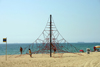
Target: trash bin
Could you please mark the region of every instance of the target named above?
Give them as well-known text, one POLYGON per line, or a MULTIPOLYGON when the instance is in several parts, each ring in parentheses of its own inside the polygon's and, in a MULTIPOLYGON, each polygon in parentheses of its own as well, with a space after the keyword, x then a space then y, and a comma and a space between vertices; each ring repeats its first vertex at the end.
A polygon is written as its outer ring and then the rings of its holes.
POLYGON ((90 54, 90 48, 87 48, 86 50, 87 54, 90 54))

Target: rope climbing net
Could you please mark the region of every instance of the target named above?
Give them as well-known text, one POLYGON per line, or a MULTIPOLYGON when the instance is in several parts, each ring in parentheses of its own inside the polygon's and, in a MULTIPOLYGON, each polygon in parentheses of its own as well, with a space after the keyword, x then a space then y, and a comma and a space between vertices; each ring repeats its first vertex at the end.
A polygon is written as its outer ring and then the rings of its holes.
MULTIPOLYGON (((34 42, 23 49, 23 52, 27 52, 25 53, 28 54, 28 50, 30 47, 32 54, 40 54, 38 53, 43 54, 50 54, 50 22, 46 22, 48 23, 46 24, 45 28, 41 34, 34 42)), ((58 54, 62 56, 63 53, 75 53, 79 52, 79 49, 74 46, 66 41, 59 32, 56 27, 54 21, 51 22, 52 24, 52 31, 51 29, 52 35, 52 45, 51 43, 52 47, 52 52, 59 53, 61 54, 58 54)))

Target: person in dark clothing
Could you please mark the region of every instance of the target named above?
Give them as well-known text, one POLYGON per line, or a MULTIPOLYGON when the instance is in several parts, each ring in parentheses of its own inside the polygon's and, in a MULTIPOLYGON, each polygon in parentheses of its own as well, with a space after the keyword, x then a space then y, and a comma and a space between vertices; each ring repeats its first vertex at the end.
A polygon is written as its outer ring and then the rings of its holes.
POLYGON ((56 51, 57 50, 55 46, 51 43, 52 48, 54 51, 54 55, 56 51))
POLYGON ((21 54, 22 54, 23 48, 21 46, 20 49, 21 54))

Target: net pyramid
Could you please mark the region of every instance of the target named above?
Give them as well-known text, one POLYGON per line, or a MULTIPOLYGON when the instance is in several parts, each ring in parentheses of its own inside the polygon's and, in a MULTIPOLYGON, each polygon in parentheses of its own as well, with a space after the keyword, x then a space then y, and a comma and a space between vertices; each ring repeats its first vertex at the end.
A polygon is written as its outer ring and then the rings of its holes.
MULTIPOLYGON (((50 22, 47 22, 46 26, 45 27, 45 28, 41 34, 34 42, 34 43, 31 44, 25 48, 24 47, 24 52, 25 50, 27 54, 28 52, 28 48, 30 48, 33 54, 43 53, 41 54, 45 53, 48 54, 50 53, 50 22)), ((54 21, 52 21, 51 24, 52 28, 51 26, 52 30, 51 28, 52 36, 52 43, 56 48, 57 49, 55 53, 72 53, 79 52, 79 49, 78 49, 74 46, 66 41, 59 32, 56 27, 54 21)), ((55 52, 53 50, 52 48, 52 52, 55 52)))

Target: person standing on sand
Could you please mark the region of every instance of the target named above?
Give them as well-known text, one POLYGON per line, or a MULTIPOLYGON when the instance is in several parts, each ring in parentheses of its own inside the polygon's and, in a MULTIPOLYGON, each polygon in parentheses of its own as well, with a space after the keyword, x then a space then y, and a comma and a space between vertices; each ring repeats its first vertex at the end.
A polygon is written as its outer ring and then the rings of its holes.
POLYGON ((30 49, 29 48, 29 54, 31 58, 32 56, 32 54, 30 49))
POLYGON ((52 44, 51 43, 52 47, 53 51, 54 49, 54 55, 56 51, 57 50, 55 46, 52 44))
POLYGON ((53 50, 54 50, 54 55, 56 51, 56 46, 53 50))
POLYGON ((23 50, 21 46, 20 49, 21 55, 23 50))
POLYGON ((94 45, 94 53, 96 51, 96 47, 94 45))

